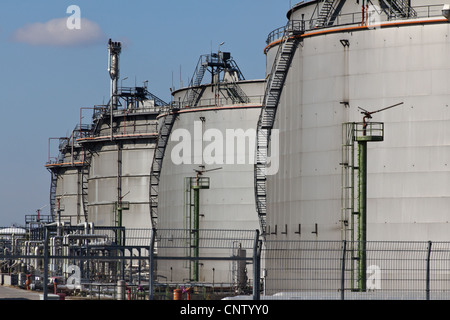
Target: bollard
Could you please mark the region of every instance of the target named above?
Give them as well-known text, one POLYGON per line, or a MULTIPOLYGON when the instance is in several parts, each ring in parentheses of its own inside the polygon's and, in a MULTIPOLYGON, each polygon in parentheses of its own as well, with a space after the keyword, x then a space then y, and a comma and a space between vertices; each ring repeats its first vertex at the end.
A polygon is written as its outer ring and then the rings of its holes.
POLYGON ((31 278, 30 280, 31 274, 27 274, 26 277, 27 281, 26 279, 26 290, 30 290, 31 278))

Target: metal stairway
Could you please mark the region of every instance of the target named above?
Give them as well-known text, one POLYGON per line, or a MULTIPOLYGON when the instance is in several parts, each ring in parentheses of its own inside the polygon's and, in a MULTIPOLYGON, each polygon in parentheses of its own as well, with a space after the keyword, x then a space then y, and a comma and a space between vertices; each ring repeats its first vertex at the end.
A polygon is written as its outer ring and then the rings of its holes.
POLYGON ((404 17, 402 18, 411 17, 415 17, 417 16, 417 12, 410 6, 410 1, 406 0, 382 0, 385 5, 386 5, 388 9, 388 13, 389 17, 404 17))
POLYGON ((266 216, 267 212, 266 197, 266 169, 271 133, 275 119, 277 108, 289 68, 297 47, 299 40, 297 36, 304 32, 302 24, 295 25, 289 22, 285 28, 270 74, 267 81, 263 104, 257 126, 256 149, 256 156, 254 168, 255 197, 258 216, 260 220, 261 230, 262 234, 266 234, 266 216))
POLYGON ((168 109, 167 114, 164 119, 159 130, 151 168, 150 177, 150 216, 152 224, 152 228, 156 228, 157 224, 157 218, 159 186, 161 170, 165 152, 169 138, 172 128, 177 116, 178 112, 178 108, 171 108, 173 109, 168 109))
POLYGON ((57 175, 53 170, 49 170, 51 174, 50 194, 50 216, 54 216, 55 212, 56 197, 57 179, 57 175))
POLYGON ((91 165, 92 155, 91 151, 87 150, 87 148, 83 148, 83 160, 82 165, 80 169, 81 173, 81 193, 83 212, 84 217, 85 221, 83 222, 88 222, 88 203, 89 205, 88 196, 88 192, 89 174, 91 165))
POLYGON ((189 90, 187 91, 182 104, 193 107, 198 104, 198 100, 201 96, 205 88, 200 88, 203 78, 208 66, 207 56, 201 56, 198 62, 193 76, 189 84, 189 90))
POLYGON ((335 10, 336 0, 324 0, 322 6, 318 15, 317 21, 315 26, 318 27, 324 27, 328 26, 330 18, 335 10))

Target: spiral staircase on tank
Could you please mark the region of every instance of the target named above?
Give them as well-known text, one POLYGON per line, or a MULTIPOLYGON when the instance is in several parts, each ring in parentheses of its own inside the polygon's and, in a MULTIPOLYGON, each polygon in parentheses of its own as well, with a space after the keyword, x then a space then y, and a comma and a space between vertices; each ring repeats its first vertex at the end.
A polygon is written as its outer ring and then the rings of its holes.
POLYGON ((163 160, 168 142, 169 138, 171 132, 175 121, 178 114, 178 108, 169 108, 163 119, 161 125, 159 129, 158 136, 154 153, 154 157, 152 163, 150 175, 150 215, 152 226, 152 228, 156 228, 157 224, 158 212, 158 204, 159 186, 163 160))
POLYGON ((296 22, 290 21, 286 26, 282 37, 267 81, 262 109, 257 125, 256 150, 256 155, 254 169, 255 196, 257 213, 260 221, 261 233, 266 235, 266 220, 267 210, 266 193, 267 169, 271 135, 280 98, 289 69, 299 41, 299 37, 304 31, 304 24, 300 22, 296 22))

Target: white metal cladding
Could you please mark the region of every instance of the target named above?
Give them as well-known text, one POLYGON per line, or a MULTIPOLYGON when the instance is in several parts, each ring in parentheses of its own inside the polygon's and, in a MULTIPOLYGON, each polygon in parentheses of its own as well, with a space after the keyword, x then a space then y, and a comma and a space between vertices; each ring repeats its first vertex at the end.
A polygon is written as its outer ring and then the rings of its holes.
MULTIPOLYGON (((379 28, 362 31, 344 32, 305 37, 294 58, 279 105, 275 126, 280 132, 280 168, 277 175, 268 177, 268 225, 273 233, 276 225, 278 233, 268 236, 287 239, 341 239, 341 132, 343 123, 363 121, 358 107, 375 110, 403 101, 402 106, 374 115, 374 121, 385 122, 384 142, 369 143, 368 158, 368 240, 423 240, 449 241, 450 227, 447 209, 450 204, 450 138, 448 124, 450 113, 448 104, 450 91, 449 23, 425 24, 379 28), (344 38, 350 44, 347 49, 340 43, 344 38), (287 224, 288 234, 280 234, 287 224), (300 225, 302 233, 295 233, 300 225)), ((276 47, 268 50, 268 71, 276 47)))
MULTIPOLYGON (((253 185, 253 164, 248 162, 248 157, 244 164, 232 164, 222 163, 204 164, 206 170, 221 168, 221 169, 205 173, 211 180, 209 189, 201 190, 201 201, 204 217, 201 223, 205 229, 223 228, 228 229, 259 229, 255 207, 253 185)), ((158 227, 164 229, 185 227, 184 222, 184 177, 195 177, 196 173, 194 170, 200 169, 201 163, 193 163, 200 160, 192 151, 191 164, 175 164, 171 158, 173 149, 180 142, 169 140, 162 168, 160 184, 158 216, 158 227)), ((187 129, 194 140, 194 122, 200 122, 201 117, 205 119, 203 131, 210 129, 217 129, 226 138, 226 129, 233 129, 254 130, 258 115, 260 111, 259 107, 242 108, 180 113, 175 123, 171 133, 179 129, 187 129)), ((204 141, 204 148, 211 142, 204 141)), ((221 155, 219 158, 224 159, 221 155)))
MULTIPOLYGON (((200 229, 259 230, 259 221, 256 211, 253 184, 253 164, 246 163, 244 164, 215 164, 205 165, 206 170, 221 168, 220 170, 207 172, 202 176, 210 178, 210 189, 200 190, 200 229)), ((189 229, 189 225, 186 206, 185 178, 197 176, 194 170, 200 169, 199 164, 185 164, 177 165, 172 162, 171 155, 173 148, 178 142, 169 140, 162 168, 159 190, 158 215, 158 228, 165 229, 189 229)), ((205 130, 212 128, 223 132, 224 137, 226 129, 241 128, 245 130, 254 128, 261 108, 253 108, 244 109, 214 110, 209 111, 189 112, 180 114, 175 123, 172 132, 181 128, 193 132, 192 124, 202 116, 205 120, 205 130)), ((200 268, 199 281, 214 282, 232 283, 233 279, 230 276, 230 262, 218 261, 202 261, 200 268), (214 268, 215 272, 211 272, 214 268)), ((174 280, 181 280, 189 277, 188 264, 160 261, 158 265, 158 274, 170 277, 174 280)), ((214 252, 201 251, 204 254, 214 256, 214 252)), ((198 160, 198 157, 192 156, 192 160, 198 160)), ((163 248, 159 252, 164 255, 163 248)), ((248 273, 251 274, 250 266, 248 273)))

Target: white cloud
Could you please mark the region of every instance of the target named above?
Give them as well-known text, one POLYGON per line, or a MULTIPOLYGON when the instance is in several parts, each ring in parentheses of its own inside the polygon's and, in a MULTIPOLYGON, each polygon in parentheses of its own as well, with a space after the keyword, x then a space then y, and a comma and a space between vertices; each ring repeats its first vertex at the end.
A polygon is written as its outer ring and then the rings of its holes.
POLYGON ((68 18, 57 18, 44 23, 35 23, 27 25, 15 31, 12 37, 12 41, 25 43, 37 46, 59 46, 63 47, 84 46, 100 43, 104 43, 106 40, 106 36, 101 29, 96 23, 84 18, 81 18, 80 29, 72 29, 68 28, 67 23, 68 18))

